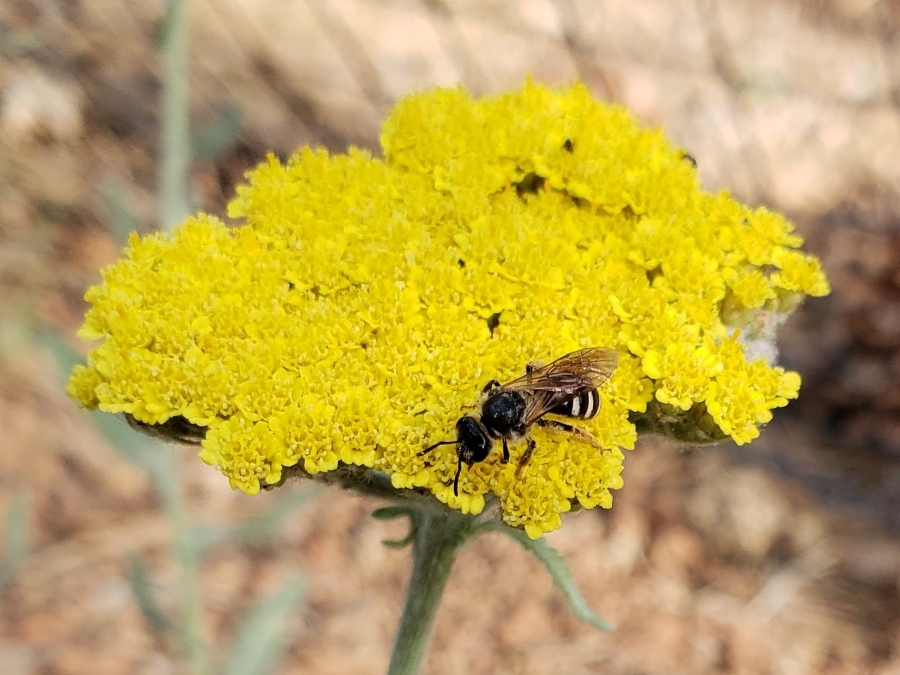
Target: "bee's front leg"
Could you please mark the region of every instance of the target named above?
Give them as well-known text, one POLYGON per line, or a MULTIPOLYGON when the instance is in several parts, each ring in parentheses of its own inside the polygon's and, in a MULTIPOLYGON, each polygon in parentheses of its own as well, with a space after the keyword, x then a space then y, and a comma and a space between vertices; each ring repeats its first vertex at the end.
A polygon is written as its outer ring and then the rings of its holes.
POLYGON ((532 438, 527 438, 527 448, 525 452, 519 460, 518 466, 516 470, 516 478, 519 478, 522 471, 529 461, 536 447, 536 443, 532 438))
POLYGON ((508 447, 508 442, 506 437, 502 437, 502 442, 503 454, 502 458, 501 463, 505 464, 509 462, 510 458, 510 455, 508 447))
POLYGON ((499 381, 495 379, 491 379, 482 389, 482 394, 486 393, 492 390, 492 389, 500 387, 501 385, 499 381))

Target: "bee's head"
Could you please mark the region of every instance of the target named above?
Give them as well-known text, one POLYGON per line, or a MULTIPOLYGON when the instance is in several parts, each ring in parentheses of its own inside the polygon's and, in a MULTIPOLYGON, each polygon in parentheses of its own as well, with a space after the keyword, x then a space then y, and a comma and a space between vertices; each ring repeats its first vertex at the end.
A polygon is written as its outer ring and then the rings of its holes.
POLYGON ((458 468, 454 481, 454 492, 458 497, 458 483, 463 463, 471 466, 475 463, 486 459, 492 449, 492 442, 482 424, 474 416, 466 415, 459 419, 456 425, 457 442, 456 442, 459 461, 458 468))
POLYGON ((454 494, 458 497, 458 485, 463 463, 470 466, 486 459, 492 449, 492 442, 483 424, 477 419, 470 415, 465 415, 459 419, 456 425, 456 441, 440 441, 424 449, 419 455, 427 454, 435 448, 445 445, 455 445, 458 457, 458 468, 454 480, 454 494))
POLYGON ((483 426, 477 419, 469 415, 460 418, 456 424, 457 446, 457 452, 461 461, 469 465, 485 460, 490 452, 492 445, 491 440, 483 426))

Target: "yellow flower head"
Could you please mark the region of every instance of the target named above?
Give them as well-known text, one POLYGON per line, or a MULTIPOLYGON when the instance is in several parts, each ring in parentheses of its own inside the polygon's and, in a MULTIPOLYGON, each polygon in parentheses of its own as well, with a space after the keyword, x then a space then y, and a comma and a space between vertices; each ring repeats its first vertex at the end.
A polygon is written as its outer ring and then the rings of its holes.
POLYGON ((477 514, 494 495, 506 522, 536 537, 560 526, 560 514, 574 507, 611 506, 611 491, 621 486, 622 448, 634 447, 636 417, 654 411, 703 419, 722 436, 748 442, 776 408, 797 395, 799 377, 761 361, 748 362, 728 318, 795 305, 798 295, 829 292, 817 260, 796 249, 802 243, 782 216, 701 191, 694 169, 660 132, 639 129, 624 109, 596 102, 582 84, 558 90, 531 83, 511 94, 474 100, 463 89, 437 90, 403 99, 383 125, 383 160, 355 148, 342 155, 304 149, 283 163, 272 157, 255 169, 228 208, 236 228, 201 214, 169 233, 132 238, 122 260, 105 270, 102 284, 91 289, 82 337, 103 339, 72 377, 68 392, 87 407, 128 414, 141 424, 160 425, 179 419, 206 429, 200 458, 226 475, 232 486, 251 494, 280 481, 289 466, 313 476, 356 465, 387 473, 394 487, 429 493, 456 509, 477 514), (422 448, 451 437, 461 414, 477 414, 478 393, 488 380, 514 380, 530 362, 546 362, 583 347, 614 347, 621 357, 614 376, 602 389, 600 415, 579 425, 594 436, 602 450, 571 436, 533 428, 536 451, 518 477, 515 469, 525 443, 512 443, 513 461, 503 465, 499 449, 461 474, 459 497, 452 490, 457 458, 453 445, 420 456, 422 448))

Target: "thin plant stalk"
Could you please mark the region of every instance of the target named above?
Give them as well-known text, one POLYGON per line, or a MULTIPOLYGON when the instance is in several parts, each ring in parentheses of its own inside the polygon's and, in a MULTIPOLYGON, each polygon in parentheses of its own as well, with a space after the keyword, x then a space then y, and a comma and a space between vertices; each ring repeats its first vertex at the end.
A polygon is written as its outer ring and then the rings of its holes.
POLYGON ((392 654, 388 675, 416 675, 420 670, 429 642, 434 621, 446 583, 449 577, 458 549, 472 535, 472 527, 466 519, 455 514, 437 515, 414 510, 410 515, 414 529, 413 555, 414 559, 412 575, 392 654))
POLYGON ((187 0, 168 0, 163 46, 164 66, 159 182, 159 226, 166 230, 183 220, 190 213, 189 190, 189 169, 191 157, 188 98, 188 51, 189 29, 187 0))
POLYGON ((193 675, 210 675, 212 670, 205 644, 203 624, 203 612, 197 571, 199 567, 198 550, 194 537, 194 531, 187 517, 187 510, 182 489, 179 465, 178 447, 162 446, 159 449, 162 460, 160 470, 155 477, 157 486, 172 533, 174 550, 179 566, 178 590, 180 603, 180 620, 179 631, 183 649, 193 675))
MULTIPOLYGON (((190 152, 188 92, 188 42, 189 32, 187 0, 168 0, 163 46, 164 68, 159 174, 159 227, 167 230, 184 219, 189 213, 188 187, 189 183, 190 152)), ((179 565, 179 595, 181 606, 180 636, 192 675, 210 675, 212 670, 203 635, 203 611, 198 580, 198 551, 193 538, 193 529, 188 520, 181 483, 178 457, 174 448, 160 447, 160 454, 165 458, 155 479, 172 532, 174 549, 179 565)))

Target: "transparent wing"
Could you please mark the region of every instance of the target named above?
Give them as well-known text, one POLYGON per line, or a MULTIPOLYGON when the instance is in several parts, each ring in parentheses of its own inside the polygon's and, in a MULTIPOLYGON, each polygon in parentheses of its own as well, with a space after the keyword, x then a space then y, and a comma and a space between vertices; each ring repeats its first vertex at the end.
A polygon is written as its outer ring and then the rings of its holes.
POLYGON ((548 365, 536 368, 500 388, 519 391, 526 397, 526 409, 522 420, 526 427, 558 406, 586 392, 597 388, 607 381, 615 371, 618 361, 618 354, 615 350, 606 348, 587 348, 566 355, 548 365))
POLYGON ((515 390, 568 392, 573 396, 600 386, 610 378, 617 367, 619 357, 617 350, 606 348, 586 348, 566 355, 544 366, 535 368, 530 372, 502 386, 505 389, 515 390))

